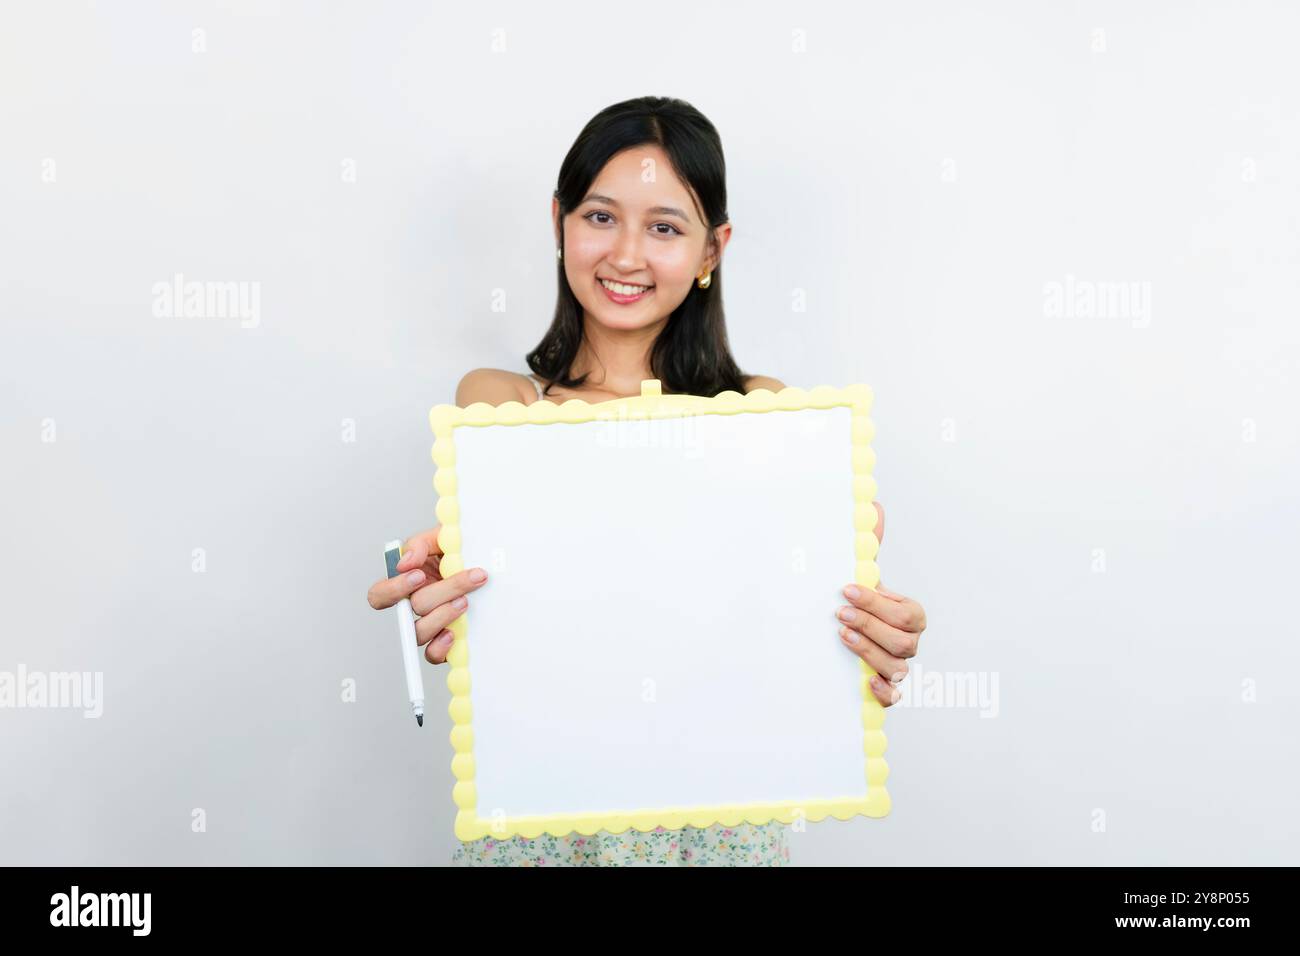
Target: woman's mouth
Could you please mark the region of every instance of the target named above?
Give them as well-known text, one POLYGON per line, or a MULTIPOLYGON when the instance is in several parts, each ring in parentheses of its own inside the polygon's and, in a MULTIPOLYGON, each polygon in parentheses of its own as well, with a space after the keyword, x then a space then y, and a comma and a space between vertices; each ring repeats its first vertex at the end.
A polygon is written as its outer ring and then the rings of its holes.
POLYGON ((628 304, 641 300, 654 290, 654 286, 646 286, 618 283, 598 277, 598 284, 609 298, 617 304, 628 304))

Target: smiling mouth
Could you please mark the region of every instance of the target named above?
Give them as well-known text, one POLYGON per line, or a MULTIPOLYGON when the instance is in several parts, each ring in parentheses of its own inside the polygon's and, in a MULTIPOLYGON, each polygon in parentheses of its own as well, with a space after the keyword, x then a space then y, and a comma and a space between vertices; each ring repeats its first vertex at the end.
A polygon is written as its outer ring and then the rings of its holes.
POLYGON ((625 284, 599 277, 597 282, 613 295, 625 298, 635 298, 653 289, 654 285, 625 284))

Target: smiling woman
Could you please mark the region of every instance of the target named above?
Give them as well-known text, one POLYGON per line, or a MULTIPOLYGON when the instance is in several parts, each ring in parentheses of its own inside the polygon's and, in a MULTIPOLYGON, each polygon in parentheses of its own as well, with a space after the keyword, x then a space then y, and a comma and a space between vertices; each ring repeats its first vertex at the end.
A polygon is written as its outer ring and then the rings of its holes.
MULTIPOLYGON (((712 396, 727 390, 782 389, 779 379, 743 373, 729 349, 722 295, 722 256, 731 236, 722 145, 714 125, 690 104, 672 98, 644 97, 612 105, 589 120, 562 161, 550 208, 557 247, 557 300, 550 326, 526 359, 531 374, 542 381, 543 397, 556 402, 574 398, 594 402, 639 394, 642 380, 659 379, 664 393, 712 396)), ((461 381, 456 404, 534 399, 530 374, 477 368, 461 381)))
MULTIPOLYGON (((557 247, 557 300, 550 326, 527 358, 528 372, 481 368, 464 375, 456 390, 456 404, 582 400, 593 403, 640 394, 642 380, 659 379, 663 393, 713 397, 724 391, 782 390, 782 381, 742 372, 729 349, 722 298, 720 262, 733 230, 727 212, 724 157, 718 131, 694 106, 677 99, 645 97, 612 105, 588 121, 563 160, 550 208, 557 247)), ((465 865, 784 865, 789 859, 785 824, 776 822, 654 831, 478 840, 460 844, 453 861, 465 865)), ((369 596, 372 607, 389 607, 408 594, 418 615, 417 639, 430 663, 444 664, 454 639, 448 626, 467 610, 469 594, 490 583, 487 576, 470 580, 471 568, 441 579, 435 529, 415 536, 405 544, 401 576, 375 583, 369 596)), ((914 653, 919 607, 901 596, 858 595, 847 591, 840 639, 878 674, 906 674, 904 659, 914 653)), ((897 699, 891 686, 872 681, 872 691, 884 707, 897 699)), ((883 533, 883 512, 878 505, 877 538, 883 533)))
POLYGON ((732 231, 727 206, 724 157, 720 137, 711 122, 688 103, 671 98, 645 97, 612 105, 595 116, 580 133, 561 164, 550 212, 557 245, 557 302, 549 329, 526 359, 532 371, 566 397, 583 397, 589 389, 597 399, 639 394, 641 379, 658 378, 665 393, 713 396, 724 390, 746 391, 745 377, 729 350, 722 297, 721 260, 732 231))

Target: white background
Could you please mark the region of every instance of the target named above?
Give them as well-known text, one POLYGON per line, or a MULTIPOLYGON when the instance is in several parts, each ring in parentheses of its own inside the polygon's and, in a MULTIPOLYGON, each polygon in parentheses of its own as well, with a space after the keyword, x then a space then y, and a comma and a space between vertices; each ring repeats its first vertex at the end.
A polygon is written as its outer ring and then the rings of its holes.
POLYGON ((105 697, 98 721, 67 710, 0 710, 0 863, 443 863, 452 851, 451 747, 436 719, 446 700, 445 669, 426 669, 433 721, 419 732, 408 714, 392 616, 370 610, 364 592, 383 573, 382 543, 434 524, 428 413, 473 366, 519 368, 548 323, 556 297, 549 203, 561 159, 586 120, 606 105, 640 94, 683 96, 717 124, 726 150, 733 238, 722 267, 732 345, 744 369, 805 387, 863 381, 875 388, 883 583, 923 602, 930 620, 913 671, 998 677, 996 717, 972 707, 893 707, 888 714, 891 817, 819 824, 790 837, 794 863, 1278 863, 1295 861, 1295 587, 1300 142, 1295 7, 1282 3, 1012 4, 666 3, 645 9, 596 4, 6 4, 0 23, 0 379, 5 472, 0 669, 102 671, 105 697), (152 287, 179 272, 194 280, 260 282, 261 323, 154 317, 152 287), (1150 319, 1048 315, 1046 286, 1073 281, 1150 283, 1150 319))

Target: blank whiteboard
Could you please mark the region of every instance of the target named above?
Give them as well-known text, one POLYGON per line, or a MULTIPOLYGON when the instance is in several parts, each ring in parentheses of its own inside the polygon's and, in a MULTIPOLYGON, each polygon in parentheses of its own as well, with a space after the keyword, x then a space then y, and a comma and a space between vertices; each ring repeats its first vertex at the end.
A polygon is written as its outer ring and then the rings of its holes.
POLYGON ((481 565, 490 577, 452 628, 456 640, 448 658, 459 839, 623 830, 886 814, 883 709, 865 683, 872 671, 840 642, 835 611, 846 602, 841 589, 852 580, 872 588, 878 581, 869 388, 728 392, 714 398, 662 395, 650 380, 638 397, 594 404, 578 401, 437 406, 432 412, 443 576, 481 565))

